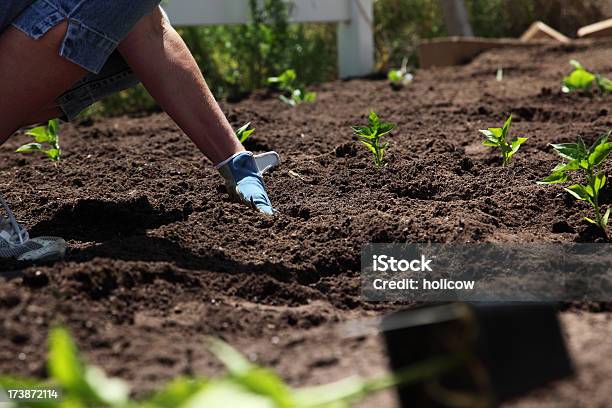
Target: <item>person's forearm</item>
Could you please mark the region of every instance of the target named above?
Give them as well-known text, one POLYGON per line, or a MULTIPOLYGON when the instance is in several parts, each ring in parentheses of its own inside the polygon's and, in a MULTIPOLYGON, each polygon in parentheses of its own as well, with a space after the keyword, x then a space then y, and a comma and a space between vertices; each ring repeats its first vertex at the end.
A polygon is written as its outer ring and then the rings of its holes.
POLYGON ((165 20, 160 10, 156 9, 152 14, 142 19, 119 46, 119 50, 126 61, 136 73, 150 93, 161 106, 193 141, 202 152, 215 164, 219 163, 244 149, 210 91, 196 62, 180 36, 165 20))

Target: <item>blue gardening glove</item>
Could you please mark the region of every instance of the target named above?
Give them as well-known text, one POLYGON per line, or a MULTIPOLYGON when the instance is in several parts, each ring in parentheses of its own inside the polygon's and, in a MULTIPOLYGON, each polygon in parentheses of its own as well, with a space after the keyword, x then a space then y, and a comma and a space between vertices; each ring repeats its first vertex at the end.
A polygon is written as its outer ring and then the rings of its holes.
POLYGON ((226 188, 231 197, 264 214, 269 215, 274 215, 274 210, 268 197, 262 175, 271 168, 275 166, 280 162, 278 154, 274 152, 270 152, 255 156, 249 152, 243 152, 236 155, 216 166, 225 181, 226 188))

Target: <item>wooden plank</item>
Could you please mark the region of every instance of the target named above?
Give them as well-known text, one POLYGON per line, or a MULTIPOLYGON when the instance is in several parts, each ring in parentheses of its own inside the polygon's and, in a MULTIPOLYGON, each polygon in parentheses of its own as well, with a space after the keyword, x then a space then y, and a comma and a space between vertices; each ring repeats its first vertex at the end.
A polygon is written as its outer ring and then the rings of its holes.
POLYGON ((597 38, 612 37, 612 19, 608 19, 603 21, 590 25, 582 27, 578 31, 578 37, 583 38, 597 38))
POLYGON ((418 49, 421 68, 426 69, 434 67, 444 67, 464 64, 469 62, 479 54, 485 51, 496 48, 513 47, 526 47, 538 44, 542 44, 542 42, 526 42, 516 39, 496 39, 456 37, 449 37, 423 41, 419 45, 418 49))
POLYGON ((563 43, 570 43, 571 41, 568 37, 559 32, 555 30, 551 27, 540 21, 538 21, 533 23, 525 33, 521 37, 521 41, 529 42, 530 41, 552 41, 550 40, 557 41, 563 43))
MULTIPOLYGON (((242 24, 250 22, 251 15, 248 0, 176 0, 164 5, 173 25, 180 26, 242 24)), ((295 22, 342 22, 351 20, 351 13, 350 0, 294 0, 290 21, 295 22)))

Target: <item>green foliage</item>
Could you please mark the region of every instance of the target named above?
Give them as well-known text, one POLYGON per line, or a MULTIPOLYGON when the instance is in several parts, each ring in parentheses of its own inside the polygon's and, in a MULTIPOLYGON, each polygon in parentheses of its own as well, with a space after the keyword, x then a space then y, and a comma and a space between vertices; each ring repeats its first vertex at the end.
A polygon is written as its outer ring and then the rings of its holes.
POLYGON ((236 131, 236 135, 240 142, 243 144, 248 140, 251 135, 255 130, 254 128, 250 128, 251 126, 251 122, 248 122, 236 131))
POLYGON ((586 184, 576 183, 564 189, 578 200, 588 202, 595 212, 595 218, 584 217, 585 220, 600 227, 605 232, 609 219, 611 211, 610 207, 602 216, 599 200, 600 193, 606 185, 607 177, 601 169, 602 165, 612 151, 612 144, 609 140, 612 130, 598 138, 589 149, 581 138, 575 143, 552 144, 553 149, 565 160, 554 168, 551 174, 538 184, 559 184, 573 181, 570 172, 579 172, 583 174, 586 184))
POLYGON ((421 39, 427 39, 445 35, 446 32, 439 3, 439 0, 379 0, 374 3, 374 20, 377 67, 382 70, 387 70, 391 67, 401 65, 403 58, 408 55, 410 66, 418 66, 417 46, 421 39))
POLYGON ((288 24, 289 15, 292 5, 288 2, 281 0, 267 0, 261 1, 249 0, 252 18, 251 24, 230 26, 194 27, 179 30, 194 54, 216 96, 235 98, 255 89, 263 88, 268 84, 266 79, 292 67, 297 67, 297 75, 307 84, 332 80, 336 75, 335 32, 333 25, 315 24, 288 24))
POLYGON ((59 143, 59 122, 56 118, 49 121, 47 125, 36 127, 27 131, 26 130, 26 135, 31 136, 36 141, 34 142, 23 145, 15 151, 19 153, 28 153, 35 152, 43 154, 55 163, 61 160, 61 149, 59 143))
POLYGON ((606 17, 605 8, 605 0, 466 0, 468 10, 476 36, 497 37, 518 37, 535 21, 540 20, 566 35, 573 36, 579 28, 585 25, 600 21, 606 17))
POLYGON ((602 94, 605 94, 612 91, 612 81, 599 74, 595 74, 588 71, 581 63, 576 60, 571 60, 570 63, 574 69, 570 75, 564 78, 562 90, 565 93, 569 93, 574 91, 591 92, 594 84, 595 84, 602 94))
POLYGON ((352 127, 354 134, 358 137, 360 142, 368 148, 372 152, 376 167, 380 167, 383 162, 385 152, 389 144, 380 140, 395 128, 395 124, 381 122, 377 114, 373 111, 371 111, 368 118, 368 126, 354 126, 352 127))
POLYGON ((512 120, 512 116, 511 114, 502 128, 489 128, 486 130, 479 130, 484 135, 486 139, 483 143, 483 145, 500 149, 503 160, 502 165, 507 166, 512 158, 518 151, 523 143, 524 143, 529 139, 522 137, 516 137, 509 141, 508 140, 508 135, 512 120))
MULTIPOLYGON (((298 76, 306 85, 333 80, 336 76, 337 55, 336 26, 332 24, 298 24, 286 23, 292 4, 282 0, 251 1, 252 23, 245 25, 190 27, 178 28, 203 72, 215 96, 219 98, 239 99, 252 90, 265 87, 267 78, 292 67, 296 67, 298 76)), ((574 34, 578 28, 605 18, 602 6, 605 0, 465 0, 476 36, 489 37, 518 37, 534 20, 540 20, 569 35, 574 34)), ((378 70, 385 71, 401 64, 404 56, 409 55, 409 66, 418 66, 417 46, 420 40, 446 35, 439 0, 378 0, 374 3, 375 17, 373 22, 378 70)), ((92 114, 113 115, 154 109, 155 103, 143 87, 139 86, 108 98, 87 111, 92 114)))
POLYGON ((296 71, 293 69, 288 69, 278 76, 268 78, 268 83, 276 85, 285 94, 280 96, 280 99, 285 103, 293 107, 295 107, 303 103, 311 103, 316 101, 317 93, 307 91, 304 84, 299 82, 296 71))
POLYGON ((463 359, 457 356, 442 356, 408 368, 398 374, 373 379, 351 378, 336 383, 305 389, 293 389, 271 370, 253 364, 226 343, 211 339, 209 345, 211 352, 225 364, 227 372, 224 376, 214 379, 180 377, 172 381, 161 390, 141 401, 129 400, 129 389, 126 383, 119 379, 108 379, 100 369, 84 364, 69 333, 64 328, 53 328, 50 334, 48 360, 49 380, 43 382, 0 375, 0 389, 30 389, 56 387, 61 388, 61 398, 33 403, 16 401, 7 404, 7 408, 24 408, 34 406, 44 408, 191 408, 228 406, 234 408, 344 408, 372 393, 399 384, 408 384, 436 378, 441 374, 463 363, 463 359))

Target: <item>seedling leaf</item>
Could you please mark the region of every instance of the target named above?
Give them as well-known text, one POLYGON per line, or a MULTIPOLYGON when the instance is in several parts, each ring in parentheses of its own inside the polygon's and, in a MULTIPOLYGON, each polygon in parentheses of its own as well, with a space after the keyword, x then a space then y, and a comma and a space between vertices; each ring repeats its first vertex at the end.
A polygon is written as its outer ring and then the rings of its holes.
POLYGON ((247 389, 254 393, 271 398, 275 402, 277 407, 284 408, 290 408, 294 406, 290 389, 284 383, 276 374, 265 368, 256 366, 252 364, 237 351, 229 345, 219 340, 210 339, 210 349, 213 354, 223 362, 234 380, 247 389))
POLYGON ((520 146, 528 140, 528 138, 520 137, 512 140, 511 144, 512 148, 512 152, 513 154, 517 152, 520 148, 520 146))
POLYGON ((554 184, 567 182, 571 180, 569 172, 581 171, 586 179, 586 185, 576 184, 564 189, 578 200, 588 202, 592 207, 595 213, 595 218, 585 218, 586 220, 599 226, 605 233, 609 217, 608 210, 602 216, 599 204, 599 195, 606 185, 607 177, 604 172, 598 170, 607 158, 612 150, 612 143, 607 141, 612 131, 599 137, 591 147, 587 148, 583 140, 579 138, 576 143, 555 144, 551 145, 562 158, 570 160, 569 162, 557 164, 550 175, 537 184, 554 184))
POLYGON ((581 160, 586 156, 587 152, 583 146, 578 143, 566 143, 562 144, 551 144, 551 147, 562 157, 571 160, 581 160))
POLYGON ((78 390, 86 386, 84 378, 85 374, 85 369, 78 357, 76 347, 68 332, 62 328, 56 328, 51 331, 49 338, 49 346, 48 367, 50 375, 62 386, 70 390, 78 390))
POLYGON ((528 139, 524 137, 517 137, 508 142, 508 136, 512 121, 512 116, 511 114, 505 122, 502 128, 489 128, 485 130, 479 130, 486 137, 482 144, 489 147, 499 148, 503 160, 502 165, 506 166, 514 155, 528 139))
POLYGON ((570 59, 570 65, 576 69, 584 69, 583 65, 578 61, 576 59, 572 59, 571 61, 570 59))
POLYGON ((600 173, 595 177, 595 181, 593 187, 594 192, 598 192, 602 190, 606 183, 607 178, 606 177, 604 173, 600 173))
POLYGON ((378 154, 376 150, 371 144, 364 141, 360 141, 363 145, 367 147, 375 156, 378 154))
POLYGON ((593 152, 589 155, 588 162, 593 165, 598 166, 606 160, 609 155, 612 151, 612 142, 607 142, 609 143, 602 144, 596 147, 593 152))
POLYGON ((573 185, 564 189, 569 192, 572 195, 579 200, 581 200, 586 201, 590 199, 590 196, 586 189, 586 188, 581 185, 573 185))
POLYGON ((268 78, 268 83, 275 85, 284 93, 278 98, 291 107, 295 107, 300 104, 305 103, 312 103, 316 101, 317 95, 316 93, 307 91, 304 84, 299 83, 296 71, 292 69, 288 69, 280 75, 276 77, 272 77, 268 78))
POLYGON ((317 93, 315 92, 306 92, 303 102, 312 103, 316 101, 317 97, 317 93))
POLYGON ((559 172, 555 172, 550 175, 541 181, 537 182, 539 184, 557 184, 566 182, 570 181, 570 180, 569 176, 564 172, 560 171, 559 172))
POLYGON ((590 90, 595 79, 595 75, 589 72, 582 69, 577 69, 568 76, 564 78, 564 85, 567 93, 575 90, 579 90, 588 91, 590 90))
POLYGON ((57 119, 55 119, 48 122, 47 126, 41 126, 28 130, 25 134, 34 138, 35 143, 29 143, 21 146, 15 151, 19 153, 26 153, 39 152, 47 156, 51 160, 55 162, 59 162, 61 155, 61 150, 59 144, 59 123, 57 119))
POLYGON ((48 130, 46 126, 40 126, 29 130, 25 133, 26 135, 34 137, 35 141, 39 143, 43 143, 52 141, 52 136, 48 130))
POLYGON ((606 94, 612 91, 612 80, 606 78, 599 74, 595 74, 587 70, 581 63, 576 60, 571 60, 570 64, 574 69, 568 76, 564 77, 562 91, 565 93, 569 93, 576 90, 586 92, 591 92, 594 84, 596 85, 602 94, 606 94))
POLYGON ((392 87, 398 89, 411 84, 414 78, 412 74, 408 70, 408 59, 404 57, 401 68, 396 70, 390 70, 388 73, 388 79, 391 83, 392 87))
POLYGON ((183 404, 205 388, 209 383, 208 381, 201 379, 176 378, 172 381, 163 389, 152 397, 150 402, 153 404, 153 407, 166 408, 170 408, 183 407, 183 404))
POLYGON ((42 144, 38 143, 30 143, 20 147, 15 151, 21 153, 26 153, 38 151, 42 151, 43 149, 42 144))
POLYGON ((597 76, 596 74, 596 83, 601 92, 605 94, 609 92, 612 92, 612 80, 609 79, 598 74, 597 76))
POLYGON ((237 137, 242 144, 244 144, 255 130, 256 129, 250 129, 251 123, 252 122, 248 122, 240 128, 235 132, 237 137))

